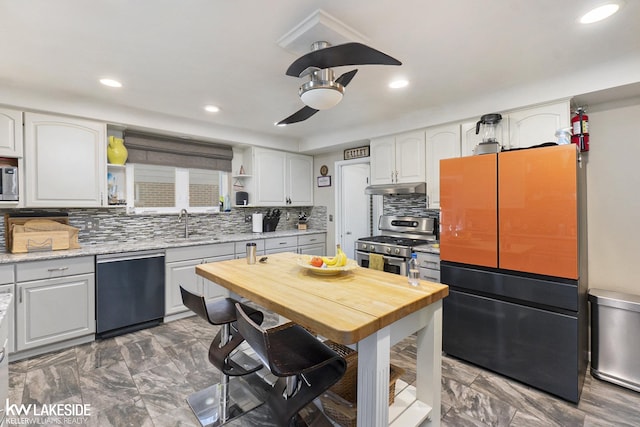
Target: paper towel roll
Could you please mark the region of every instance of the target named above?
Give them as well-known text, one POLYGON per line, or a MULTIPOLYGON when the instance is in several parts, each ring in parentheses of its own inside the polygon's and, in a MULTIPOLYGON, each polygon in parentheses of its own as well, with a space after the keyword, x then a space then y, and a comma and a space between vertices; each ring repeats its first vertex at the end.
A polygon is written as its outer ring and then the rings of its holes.
POLYGON ((252 216, 252 231, 256 233, 262 233, 263 231, 263 214, 258 213, 254 213, 252 216))

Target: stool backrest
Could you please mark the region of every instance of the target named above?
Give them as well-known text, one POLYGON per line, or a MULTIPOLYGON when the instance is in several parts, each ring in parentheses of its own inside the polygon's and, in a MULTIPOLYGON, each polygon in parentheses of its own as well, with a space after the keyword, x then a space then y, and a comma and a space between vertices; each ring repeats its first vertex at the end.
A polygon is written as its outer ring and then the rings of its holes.
POLYGON ((180 290, 183 303, 185 306, 202 318, 209 321, 207 310, 206 303, 204 296, 194 294, 180 286, 180 290))
POLYGON ((269 349, 267 332, 253 321, 246 313, 240 303, 236 303, 236 319, 238 330, 240 333, 255 352, 263 363, 271 368, 272 367, 269 356, 268 347, 269 349))

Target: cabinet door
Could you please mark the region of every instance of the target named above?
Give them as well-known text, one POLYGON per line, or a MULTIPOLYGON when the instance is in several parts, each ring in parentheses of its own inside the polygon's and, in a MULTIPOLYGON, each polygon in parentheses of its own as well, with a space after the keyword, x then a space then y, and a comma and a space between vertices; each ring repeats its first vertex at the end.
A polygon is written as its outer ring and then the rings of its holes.
POLYGON ((314 245, 307 245, 298 247, 298 253, 303 254, 319 256, 326 256, 325 244, 316 244, 314 245))
POLYGON ((22 157, 23 149, 22 116, 22 112, 8 109, 0 108, 0 155, 14 157, 22 157))
POLYGON ((104 205, 106 157, 105 124, 90 121, 29 113, 25 113, 25 157, 26 207, 98 207, 104 205))
MULTIPOLYGON (((15 303, 14 284, 8 284, 4 285, 0 285, 0 294, 9 294, 14 295, 14 297, 11 302, 7 309, 3 322, 9 322, 8 340, 7 349, 8 353, 13 353, 15 350, 15 329, 14 325, 15 313, 15 308, 14 310, 15 303)), ((0 345, 2 344, 0 341, 0 345)))
POLYGON ((560 103, 517 111, 508 115, 509 125, 509 148, 520 148, 532 146, 547 142, 556 142, 555 134, 556 130, 570 126, 570 111, 568 101, 560 103))
POLYGON ((392 136, 370 140, 370 152, 371 182, 373 184, 386 184, 395 181, 395 160, 395 138, 392 136))
POLYGON ((396 182, 402 183, 415 182, 424 182, 426 170, 425 165, 425 131, 417 131, 399 135, 395 137, 396 182))
POLYGON ((290 154, 286 153, 287 175, 287 187, 286 196, 292 206, 309 206, 313 205, 313 157, 304 155, 290 154))
POLYGON ((427 129, 426 134, 426 165, 427 197, 427 207, 430 209, 440 209, 440 160, 450 158, 460 157, 460 125, 448 125, 427 129))
POLYGON ((95 333, 95 283, 93 274, 82 275, 20 283, 17 285, 16 324, 16 350, 20 351, 73 338, 95 333))
POLYGON ((165 275, 166 275, 165 294, 165 315, 173 314, 189 310, 182 303, 182 299, 180 291, 180 285, 191 292, 201 295, 203 291, 202 282, 195 272, 195 267, 202 263, 202 259, 191 260, 172 262, 166 264, 165 275))
POLYGON ((255 202, 250 203, 260 206, 282 206, 285 202, 285 184, 286 162, 286 153, 274 150, 260 149, 256 148, 253 152, 254 159, 255 179, 255 189, 256 191, 255 202))
MULTIPOLYGON (((202 283, 203 288, 203 292, 206 298, 209 299, 225 297, 229 296, 229 291, 225 288, 221 286, 202 277, 198 276, 202 283)), ((234 259, 234 255, 226 255, 228 256, 223 256, 208 258, 204 260, 204 263, 208 263, 226 260, 234 259)))

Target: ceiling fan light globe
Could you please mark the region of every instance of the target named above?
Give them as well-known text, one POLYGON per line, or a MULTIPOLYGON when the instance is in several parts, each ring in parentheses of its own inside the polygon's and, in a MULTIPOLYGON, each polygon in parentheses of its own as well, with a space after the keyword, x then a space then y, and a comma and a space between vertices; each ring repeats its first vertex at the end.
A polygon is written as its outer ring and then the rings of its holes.
POLYGON ((312 79, 301 86, 299 91, 299 95, 304 104, 317 110, 323 110, 331 108, 338 104, 342 99, 344 92, 344 86, 341 84, 334 81, 316 80, 312 79))
POLYGON ((342 100, 343 96, 342 92, 334 88, 315 88, 303 92, 300 96, 303 102, 308 106, 315 109, 320 110, 330 109, 336 105, 342 100))

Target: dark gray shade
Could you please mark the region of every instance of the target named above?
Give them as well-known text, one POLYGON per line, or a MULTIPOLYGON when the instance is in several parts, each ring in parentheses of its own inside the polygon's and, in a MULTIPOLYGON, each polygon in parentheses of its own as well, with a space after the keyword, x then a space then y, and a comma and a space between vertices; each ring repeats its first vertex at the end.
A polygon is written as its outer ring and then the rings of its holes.
POLYGON ((227 172, 232 172, 231 161, 233 157, 233 152, 231 146, 201 141, 185 140, 164 136, 127 131, 124 135, 125 145, 128 151, 128 162, 178 167, 217 170, 227 172))

